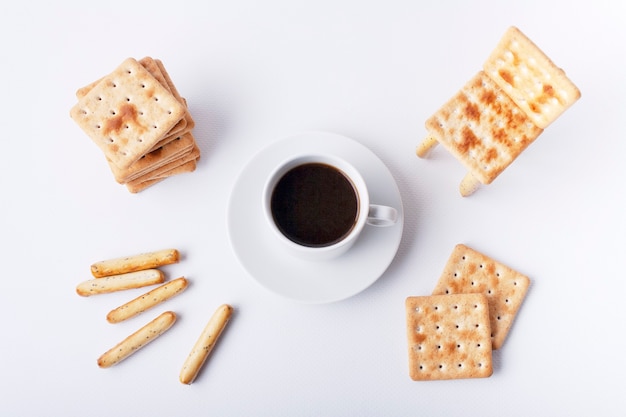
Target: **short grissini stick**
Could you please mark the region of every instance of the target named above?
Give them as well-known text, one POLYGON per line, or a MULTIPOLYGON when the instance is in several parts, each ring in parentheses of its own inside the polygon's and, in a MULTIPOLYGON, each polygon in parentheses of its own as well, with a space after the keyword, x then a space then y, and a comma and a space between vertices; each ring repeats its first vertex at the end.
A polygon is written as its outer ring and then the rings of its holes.
POLYGON ((178 250, 174 249, 166 249, 158 251, 149 252, 136 255, 106 260, 97 262, 91 265, 91 271, 93 276, 97 278, 120 274, 130 272, 154 268, 161 266, 175 263, 179 261, 180 257, 178 250))
POLYGON ((422 158, 426 158, 431 150, 438 144, 438 141, 434 138, 432 136, 428 136, 419 144, 416 150, 416 153, 418 157, 422 158))
POLYGON ((109 312, 106 318, 109 323, 118 323, 133 317, 173 297, 186 289, 188 284, 186 278, 181 277, 168 282, 166 282, 158 287, 151 290, 120 306, 109 312))
POLYGON ((461 182, 459 186, 459 190, 462 196, 466 197, 472 194, 479 189, 481 184, 479 180, 469 171, 465 176, 461 182))
POLYGON ((229 320, 232 315, 233 309, 230 305, 224 304, 219 307, 212 316, 199 337, 182 367, 179 378, 181 383, 186 384, 191 384, 195 379, 229 320))
POLYGON ((129 336, 102 355, 97 362, 99 367, 103 368, 107 368, 117 364, 154 340, 170 328, 176 320, 176 315, 173 311, 168 311, 163 313, 153 320, 129 336))
POLYGON ((76 287, 77 294, 84 297, 143 287, 156 284, 162 283, 166 280, 163 272, 157 269, 149 269, 145 270, 132 272, 109 276, 101 278, 96 278, 82 282, 76 287))

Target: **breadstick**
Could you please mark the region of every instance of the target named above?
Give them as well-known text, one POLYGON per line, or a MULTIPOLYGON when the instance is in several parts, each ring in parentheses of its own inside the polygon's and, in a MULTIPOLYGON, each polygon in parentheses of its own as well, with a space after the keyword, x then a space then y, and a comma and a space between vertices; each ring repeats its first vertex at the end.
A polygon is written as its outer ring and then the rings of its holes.
POLYGON ((102 355, 97 362, 99 367, 104 368, 110 367, 120 362, 143 347, 154 340, 172 326, 176 320, 176 314, 171 311, 166 311, 150 322, 129 336, 102 355))
POLYGON ((437 145, 438 145, 438 141, 433 137, 429 136, 423 140, 418 146, 416 150, 416 153, 418 157, 422 158, 426 158, 431 150, 437 145))
POLYGON ((107 316, 107 321, 111 323, 117 323, 126 320, 139 314, 171 298, 186 289, 188 282, 183 276, 169 282, 167 282, 156 288, 124 304, 109 312, 107 316))
POLYGON ((106 260, 97 262, 91 265, 91 271, 93 276, 97 278, 148 269, 175 263, 179 261, 180 257, 178 250, 174 249, 166 249, 158 251, 150 252, 141 254, 130 256, 106 260))
POLYGON ((469 171, 465 176, 461 182, 459 186, 459 190, 462 196, 465 197, 469 196, 479 189, 481 182, 469 171))
POLYGON ((142 287, 155 284, 163 283, 165 279, 164 274, 159 270, 153 269, 139 271, 122 274, 101 278, 97 278, 85 281, 79 284, 76 288, 76 292, 81 296, 88 296, 142 287))
POLYGON ((186 384, 191 384, 195 379, 220 335, 231 317, 233 309, 230 305, 224 304, 218 308, 210 319, 190 353, 183 365, 179 378, 181 383, 186 384))

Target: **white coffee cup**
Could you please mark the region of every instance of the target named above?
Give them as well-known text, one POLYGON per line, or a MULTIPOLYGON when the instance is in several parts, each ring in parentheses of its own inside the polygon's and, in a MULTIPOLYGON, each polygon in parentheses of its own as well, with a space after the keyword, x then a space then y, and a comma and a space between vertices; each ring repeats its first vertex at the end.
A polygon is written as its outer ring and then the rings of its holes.
POLYGON ((356 241, 366 225, 384 227, 394 225, 397 221, 398 211, 393 207, 371 204, 367 185, 358 170, 345 160, 334 155, 309 154, 294 156, 280 163, 267 179, 263 191, 262 204, 266 220, 273 234, 291 253, 301 258, 311 260, 328 260, 345 253, 356 241))

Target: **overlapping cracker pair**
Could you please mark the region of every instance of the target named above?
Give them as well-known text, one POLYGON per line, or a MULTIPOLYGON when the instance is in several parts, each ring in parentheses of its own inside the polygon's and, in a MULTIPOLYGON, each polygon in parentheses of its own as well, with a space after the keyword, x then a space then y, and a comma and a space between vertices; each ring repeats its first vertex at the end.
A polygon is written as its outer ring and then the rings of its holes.
POLYGON ((409 296, 405 302, 408 343, 409 373, 412 380, 438 380, 488 377, 493 374, 492 351, 502 346, 528 290, 530 281, 528 277, 460 243, 454 249, 431 296, 409 296))
POLYGON ((96 144, 103 152, 116 181, 125 185, 130 192, 137 193, 173 175, 194 171, 201 153, 192 134, 195 123, 188 110, 186 100, 179 94, 161 60, 146 57, 138 61, 129 57, 111 73, 85 87, 79 89, 76 93, 78 101, 71 109, 70 116, 96 144))
POLYGON ((460 185, 460 191, 463 196, 469 196, 478 189, 481 184, 489 184, 506 168, 555 120, 576 101, 580 98, 581 93, 561 68, 557 67, 537 46, 516 27, 510 27, 479 72, 453 97, 426 121, 427 137, 417 148, 416 152, 419 157, 424 158, 433 147, 440 143, 465 166, 468 172, 460 185))
MULTIPOLYGON (((166 301, 184 291, 189 284, 184 276, 165 283, 164 273, 156 268, 178 262, 180 258, 178 250, 174 249, 163 250, 97 262, 91 265, 91 272, 94 278, 81 283, 75 288, 78 294, 85 297, 159 284, 159 286, 110 311, 106 318, 111 323, 118 323, 136 316, 166 301)), ((130 335, 100 356, 97 362, 99 367, 107 368, 117 364, 153 341, 172 327, 178 317, 173 311, 165 311, 130 335)), ((182 384, 192 384, 204 363, 231 317, 233 310, 231 306, 224 304, 219 307, 212 316, 197 340, 182 367, 179 378, 182 384)))

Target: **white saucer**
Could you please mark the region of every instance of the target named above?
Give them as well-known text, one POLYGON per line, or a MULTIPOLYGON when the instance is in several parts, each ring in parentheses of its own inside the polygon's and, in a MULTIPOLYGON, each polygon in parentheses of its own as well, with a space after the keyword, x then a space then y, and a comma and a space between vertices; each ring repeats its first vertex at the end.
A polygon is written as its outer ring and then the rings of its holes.
POLYGON ((257 282, 270 291, 293 300, 306 303, 327 303, 341 300, 359 293, 375 282, 386 270, 395 256, 402 236, 404 217, 400 193, 393 177, 382 161, 371 151, 359 143, 340 135, 323 132, 310 132, 294 136, 277 142, 260 151, 248 164, 237 179, 230 198, 228 224, 231 245, 242 265, 257 282), (387 227, 366 226, 356 243, 346 254, 328 261, 308 261, 297 258, 287 253, 272 234, 261 207, 264 182, 278 164, 290 156, 305 151, 331 153, 344 158, 351 163, 360 171, 368 186, 371 203, 392 206, 398 210, 398 221, 395 225, 387 227))

